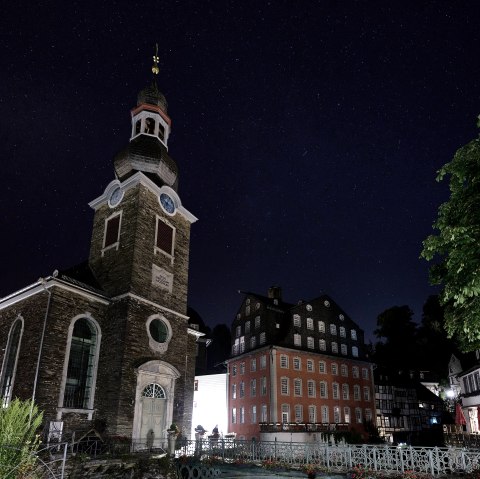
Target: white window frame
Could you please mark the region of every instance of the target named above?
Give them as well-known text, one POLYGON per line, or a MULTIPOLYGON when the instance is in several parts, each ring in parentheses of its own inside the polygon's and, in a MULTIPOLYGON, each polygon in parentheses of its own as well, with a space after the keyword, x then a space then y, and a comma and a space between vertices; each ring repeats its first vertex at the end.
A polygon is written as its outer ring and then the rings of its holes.
POLYGON ((284 369, 288 369, 289 367, 289 359, 288 355, 286 355, 282 354, 281 356, 280 354, 280 368, 284 369))
POLYGON ((307 339, 307 348, 312 349, 314 349, 314 338, 310 336, 308 336, 307 339))
POLYGON ((294 314, 293 317, 293 323, 294 327, 301 327, 301 320, 300 315, 296 314, 294 314))
POLYGON ((326 341, 323 339, 319 339, 319 347, 320 351, 326 351, 326 341))
POLYGON ((61 414, 59 420, 61 420, 62 413, 67 412, 71 413, 78 412, 82 413, 87 412, 88 420, 92 420, 93 416, 95 400, 96 384, 100 352, 102 335, 101 329, 99 324, 93 317, 89 311, 84 313, 80 314, 71 319, 67 335, 67 343, 65 351, 66 351, 59 394, 57 411, 61 414), (93 363, 92 373, 91 377, 90 396, 88 401, 87 408, 64 408, 64 397, 65 393, 68 369, 74 326, 77 320, 82 319, 83 317, 92 323, 96 330, 96 342, 94 356, 92 359, 93 363))
POLYGON ((103 257, 105 252, 111 249, 119 250, 120 237, 122 225, 123 214, 123 210, 121 210, 113 213, 105 219, 104 226, 103 240, 102 243, 101 256, 103 257), (108 222, 116 216, 120 217, 119 221, 119 225, 117 235, 117 241, 105 247, 107 228, 108 222))
POLYGON ((280 380, 281 391, 281 395, 286 396, 290 395, 289 394, 289 378, 287 377, 281 377, 280 380))
POLYGON ((321 333, 325 333, 325 322, 323 321, 318 321, 318 331, 321 333))
POLYGON ((158 254, 159 253, 167 257, 171 260, 172 266, 174 262, 174 256, 176 236, 176 228, 172 223, 162 216, 156 215, 155 233, 154 254, 158 254), (157 246, 158 224, 159 220, 164 222, 168 226, 172 228, 172 242, 170 254, 157 246))
POLYGON ((296 356, 294 357, 293 358, 293 362, 292 360, 293 366, 293 370, 300 371, 302 370, 302 365, 301 358, 297 356, 296 356))
POLYGON ((296 346, 300 346, 301 348, 302 342, 302 338, 300 334, 296 333, 294 335, 294 345, 296 346))
POLYGON ((352 356, 354 357, 358 357, 358 348, 356 346, 352 346, 352 356))
POLYGON ((294 381, 294 396, 297 397, 302 397, 302 380, 299 378, 295 378, 294 381))
POLYGON ((307 383, 307 393, 308 397, 313 398, 317 397, 316 396, 316 385, 314 380, 308 380, 307 383))
POLYGON ((306 363, 306 367, 308 372, 314 372, 314 361, 310 359, 307 359, 306 363))
POLYGON ((307 317, 306 321, 307 329, 310 330, 314 330, 314 326, 313 319, 309 317, 307 317))
POLYGON ((319 373, 322 374, 326 374, 327 372, 327 366, 325 361, 319 361, 318 365, 319 367, 319 373))
POLYGON ((12 394, 15 381, 17 367, 19 354, 20 351, 24 328, 24 318, 19 314, 12 323, 10 327, 6 344, 4 357, 2 363, 2 367, 0 375, 0 385, 1 389, 4 389, 4 383, 6 380, 5 376, 6 372, 8 358, 10 357, 12 345, 12 334, 15 329, 18 322, 20 322, 20 332, 17 345, 15 345, 16 349, 15 357, 13 360, 14 364, 13 364, 11 380, 7 390, 5 387, 5 395, 0 398, 0 407, 7 407, 12 399, 12 394))

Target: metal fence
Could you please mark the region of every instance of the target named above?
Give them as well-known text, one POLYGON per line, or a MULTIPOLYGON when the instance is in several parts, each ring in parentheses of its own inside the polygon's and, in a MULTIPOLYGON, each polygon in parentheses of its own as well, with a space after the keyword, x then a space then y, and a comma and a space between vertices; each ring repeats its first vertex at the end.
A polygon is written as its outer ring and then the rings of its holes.
POLYGON ((48 445, 40 448, 34 452, 25 452, 22 448, 6 445, 0 445, 0 477, 3 479, 13 479, 20 477, 27 479, 31 478, 56 479, 64 479, 65 467, 67 452, 67 443, 62 444, 48 445))
POLYGON ((396 473, 411 471, 433 475, 439 475, 468 472, 480 468, 480 450, 466 450, 461 448, 415 447, 379 445, 358 445, 318 443, 307 443, 228 440, 220 439, 216 441, 209 440, 181 441, 177 444, 177 456, 195 456, 202 459, 209 458, 215 459, 228 463, 262 463, 267 462, 297 468, 310 464, 321 470, 336 472, 347 472, 358 466, 369 470, 396 473))

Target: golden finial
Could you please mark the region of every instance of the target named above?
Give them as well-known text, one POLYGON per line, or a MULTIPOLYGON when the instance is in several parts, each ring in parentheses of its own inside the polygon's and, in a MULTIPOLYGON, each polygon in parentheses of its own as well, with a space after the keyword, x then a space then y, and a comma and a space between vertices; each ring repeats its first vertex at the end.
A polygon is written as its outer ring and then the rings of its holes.
POLYGON ((152 73, 156 75, 158 75, 159 71, 158 62, 159 62, 158 51, 158 43, 156 43, 155 55, 153 56, 153 60, 152 73))

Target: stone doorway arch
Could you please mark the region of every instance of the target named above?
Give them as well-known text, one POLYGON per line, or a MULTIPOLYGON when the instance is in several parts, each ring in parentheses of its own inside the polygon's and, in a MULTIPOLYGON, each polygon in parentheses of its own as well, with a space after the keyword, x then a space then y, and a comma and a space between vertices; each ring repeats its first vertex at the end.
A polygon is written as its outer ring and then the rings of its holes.
POLYGON ((167 441, 167 429, 172 422, 176 380, 180 377, 178 370, 170 364, 159 360, 146 362, 137 368, 137 383, 136 387, 134 419, 132 437, 135 447, 166 447, 167 441))

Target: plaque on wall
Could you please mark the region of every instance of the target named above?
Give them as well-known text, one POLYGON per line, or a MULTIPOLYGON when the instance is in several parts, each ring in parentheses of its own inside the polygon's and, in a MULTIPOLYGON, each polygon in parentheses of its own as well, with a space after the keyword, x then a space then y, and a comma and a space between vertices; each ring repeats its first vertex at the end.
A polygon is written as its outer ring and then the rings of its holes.
POLYGON ((152 267, 152 285, 159 288, 167 290, 171 293, 173 285, 173 274, 153 264, 152 267))

